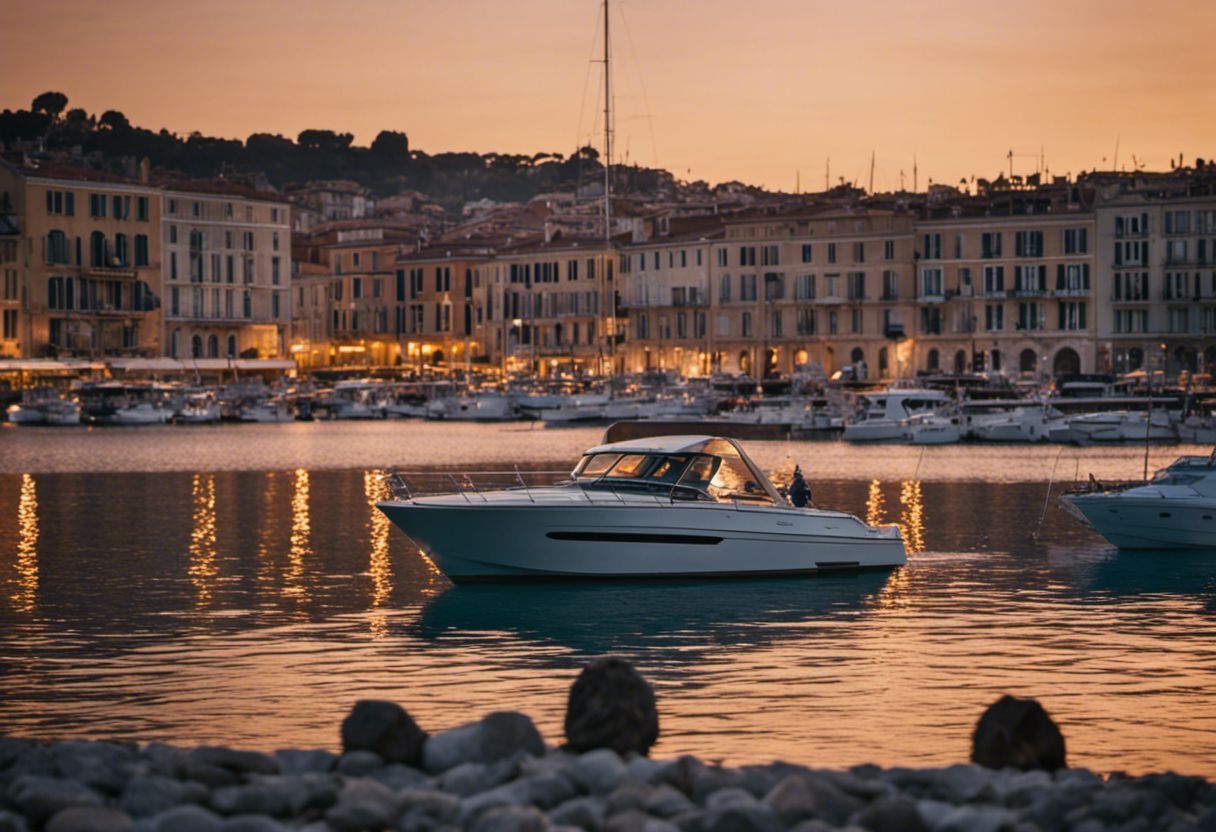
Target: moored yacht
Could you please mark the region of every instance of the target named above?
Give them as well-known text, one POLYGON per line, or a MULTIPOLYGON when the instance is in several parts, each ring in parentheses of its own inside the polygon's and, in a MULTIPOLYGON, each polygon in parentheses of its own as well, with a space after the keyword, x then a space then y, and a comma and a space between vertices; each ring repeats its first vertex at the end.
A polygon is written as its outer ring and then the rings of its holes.
POLYGON ((845 425, 843 439, 852 442, 897 442, 906 440, 906 420, 913 416, 934 412, 947 406, 951 400, 945 393, 935 390, 901 389, 893 388, 887 391, 864 394, 861 398, 862 409, 857 418, 845 425))
POLYGON ((708 436, 664 436, 601 445, 587 450, 568 480, 547 486, 520 485, 496 491, 464 491, 434 496, 414 496, 402 474, 395 475, 394 499, 378 503, 380 510, 416 543, 441 571, 457 582, 520 579, 603 579, 811 574, 829 570, 896 566, 906 562, 904 543, 896 527, 871 527, 847 512, 793 507, 733 440, 708 436))
POLYGON ((1216 450, 1210 456, 1182 456, 1147 482, 1106 486, 1091 479, 1090 485, 1084 490, 1063 495, 1059 502, 1064 509, 1120 548, 1141 549, 1182 547, 1216 548, 1216 450))

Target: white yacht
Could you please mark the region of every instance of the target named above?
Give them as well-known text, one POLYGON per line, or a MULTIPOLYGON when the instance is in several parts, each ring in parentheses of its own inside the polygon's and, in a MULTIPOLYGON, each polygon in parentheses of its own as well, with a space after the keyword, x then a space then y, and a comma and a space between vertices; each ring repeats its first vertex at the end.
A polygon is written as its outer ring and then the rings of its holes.
POLYGON ((134 425, 167 424, 173 417, 173 410, 155 401, 146 400, 133 403, 117 408, 110 417, 110 423, 118 425, 134 425))
POLYGON ((210 391, 200 391, 187 394, 175 417, 176 422, 183 424, 198 424, 219 423, 221 416, 221 409, 214 393, 210 391))
POLYGON ((852 442, 897 442, 906 440, 906 420, 915 415, 934 412, 947 406, 950 402, 949 397, 941 391, 933 390, 893 388, 885 391, 865 394, 861 397, 862 408, 858 418, 845 424, 843 439, 852 442))
POLYGON ((426 406, 426 418, 434 420, 469 421, 509 421, 517 418, 518 412, 513 396, 491 392, 432 399, 426 406))
POLYGON ((81 424, 81 409, 79 403, 70 399, 58 399, 44 404, 45 423, 50 426, 74 426, 81 424))
POLYGON ((903 421, 903 440, 909 444, 920 445, 937 445, 958 443, 963 436, 957 419, 933 412, 927 412, 914 415, 903 421))
POLYGON ((1158 410, 1151 412, 1122 410, 1086 414, 1068 419, 1068 427, 1074 443, 1085 445, 1099 443, 1140 442, 1176 442, 1178 438, 1175 421, 1168 410, 1158 410))
POLYGON ((238 419, 244 422, 275 423, 292 421, 294 417, 289 404, 286 399, 280 396, 273 396, 247 402, 240 407, 238 414, 238 419))
POLYGON ((663 436, 596 446, 586 451, 567 481, 544 487, 522 485, 497 491, 463 491, 435 496, 414 496, 401 473, 390 479, 396 498, 377 504, 381 511, 416 543, 426 556, 455 582, 521 579, 603 579, 811 574, 831 570, 897 566, 906 562, 904 543, 896 526, 872 527, 846 512, 792 507, 733 440, 708 436, 663 436))
POLYGON ((1014 399, 1006 400, 980 400, 963 402, 961 416, 962 428, 966 437, 977 441, 1018 443, 1047 441, 1049 424, 1056 415, 1053 410, 1042 401, 1014 399))
MULTIPOLYGON (((568 396, 555 407, 541 409, 537 411, 540 419, 547 424, 566 424, 578 422, 599 421, 606 419, 609 405, 612 400, 608 394, 589 393, 568 396)), ((627 418, 622 410, 615 418, 627 418)))
POLYGON ((1107 487, 1093 480, 1087 490, 1064 495, 1059 499, 1062 507, 1118 547, 1129 549, 1178 548, 1216 548, 1216 450, 1210 456, 1183 456, 1146 482, 1107 487))

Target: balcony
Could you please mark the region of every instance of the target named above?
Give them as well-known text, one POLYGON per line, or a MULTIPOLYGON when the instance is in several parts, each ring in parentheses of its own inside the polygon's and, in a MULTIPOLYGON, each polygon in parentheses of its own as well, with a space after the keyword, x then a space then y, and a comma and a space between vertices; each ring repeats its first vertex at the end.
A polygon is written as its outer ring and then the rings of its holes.
POLYGON ((905 329, 903 324, 894 322, 886 324, 884 328, 884 336, 889 339, 899 339, 905 337, 905 329))
POLYGON ((1024 289, 1015 289, 1013 293, 1014 297, 1021 298, 1039 298, 1047 296, 1047 289, 1024 289))
POLYGON ((929 293, 921 293, 917 298, 917 302, 924 304, 935 304, 945 302, 946 298, 945 294, 941 292, 933 292, 929 293))
POLYGON ((1087 298, 1091 295, 1091 290, 1084 288, 1075 287, 1073 288, 1056 289, 1052 291, 1055 297, 1075 298, 1087 298))
POLYGON ((846 303, 846 299, 842 296, 838 294, 834 294, 816 298, 811 302, 817 305, 841 305, 846 303))
POLYGON ((980 296, 986 299, 1004 299, 1009 296, 1009 292, 1006 290, 986 290, 982 292, 980 296))

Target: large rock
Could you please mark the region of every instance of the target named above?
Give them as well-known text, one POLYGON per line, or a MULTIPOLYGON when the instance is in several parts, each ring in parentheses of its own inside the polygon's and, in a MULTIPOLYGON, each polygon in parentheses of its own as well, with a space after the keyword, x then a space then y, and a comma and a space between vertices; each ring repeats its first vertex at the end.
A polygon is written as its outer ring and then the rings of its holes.
POLYGON ((994 769, 1010 767, 1024 770, 1041 769, 1052 771, 1066 767, 1065 739, 1056 724, 1036 700, 1018 698, 1005 695, 987 709, 978 722, 974 732, 971 759, 975 764, 994 769))
POLYGON ((102 805, 101 797, 89 788, 69 781, 35 775, 24 775, 17 778, 9 787, 9 798, 25 817, 36 825, 40 825, 60 811, 74 807, 96 807, 102 805))
POLYGON ((344 752, 363 750, 374 752, 387 762, 398 763, 415 766, 421 762, 427 735, 404 709, 395 703, 379 700, 359 700, 354 706, 351 712, 344 720, 341 727, 341 739, 344 752))
POLYGON ((508 759, 521 752, 539 758, 546 753, 543 740, 529 717, 517 712, 494 712, 475 723, 471 723, 439 733, 427 739, 423 754, 424 767, 431 773, 440 773, 466 763, 488 764, 508 759))
POLYGON ((380 829, 394 824, 401 811, 399 798, 393 791, 377 782, 365 779, 356 779, 346 783, 339 795, 337 804, 327 811, 325 817, 329 825, 340 832, 360 832, 367 829, 380 829))
POLYGON ((618 754, 611 749, 601 748, 581 755, 570 765, 569 772, 576 782, 586 790, 595 794, 606 794, 617 788, 627 778, 628 770, 618 754))
POLYGON ((608 657, 594 661, 582 671, 570 690, 564 727, 568 747, 575 751, 587 751, 599 748, 609 748, 623 755, 630 751, 647 755, 659 736, 659 722, 654 693, 648 682, 624 659, 608 657))
POLYGON ((863 802, 832 785, 827 778, 808 774, 792 774, 783 779, 764 799, 764 803, 787 825, 791 826, 803 820, 822 819, 836 826, 844 825, 850 816, 864 806, 863 802))

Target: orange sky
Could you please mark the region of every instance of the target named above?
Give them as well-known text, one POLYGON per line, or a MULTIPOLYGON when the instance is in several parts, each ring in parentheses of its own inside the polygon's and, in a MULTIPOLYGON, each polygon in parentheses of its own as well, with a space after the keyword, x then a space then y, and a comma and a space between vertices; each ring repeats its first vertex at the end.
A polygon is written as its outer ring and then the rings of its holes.
MULTIPOLYGON (((821 188, 828 155, 833 175, 866 183, 871 151, 876 154, 876 188, 898 187, 902 168, 910 185, 913 154, 919 161, 920 183, 998 174, 1012 148, 1016 172, 1033 172, 1041 146, 1054 173, 1109 166, 1119 139, 1119 167, 1132 165, 1132 153, 1150 168, 1167 168, 1170 157, 1216 156, 1215 5, 1211 0, 853 0, 613 0, 619 149, 632 160, 713 182, 734 179, 790 190, 800 169, 804 188, 821 188)), ((36 93, 55 88, 92 113, 115 107, 142 126, 242 138, 257 130, 291 135, 310 127, 350 131, 365 145, 383 128, 406 130, 414 147, 428 151, 569 152, 593 131, 599 65, 591 65, 600 0, 110 0, 4 0, 0 45, 0 107, 26 107, 36 93)))

